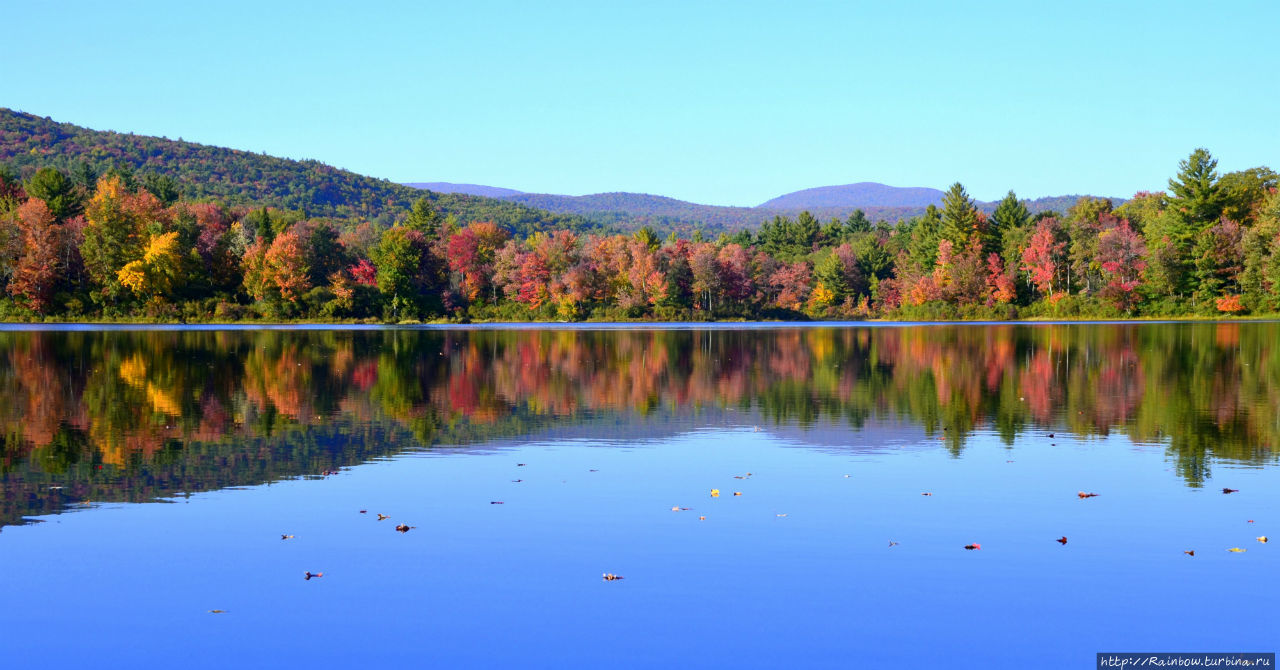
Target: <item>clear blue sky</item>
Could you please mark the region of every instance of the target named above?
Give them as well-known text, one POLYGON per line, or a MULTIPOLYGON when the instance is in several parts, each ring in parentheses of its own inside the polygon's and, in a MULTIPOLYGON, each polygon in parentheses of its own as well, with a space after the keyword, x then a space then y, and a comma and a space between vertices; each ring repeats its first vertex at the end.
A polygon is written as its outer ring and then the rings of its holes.
POLYGON ((1127 196, 1140 189, 1161 189, 1179 161, 1199 145, 1211 149, 1224 171, 1280 162, 1280 2, 725 3, 278 3, 263 0, 247 3, 11 3, 3 12, 9 29, 0 44, 0 105, 94 128, 152 134, 324 162, 390 180, 472 182, 539 192, 578 194, 619 190, 655 193, 711 204, 753 205, 794 189, 862 181, 943 188, 959 179, 980 199, 996 199, 1011 187, 1024 197, 1081 193, 1127 196))

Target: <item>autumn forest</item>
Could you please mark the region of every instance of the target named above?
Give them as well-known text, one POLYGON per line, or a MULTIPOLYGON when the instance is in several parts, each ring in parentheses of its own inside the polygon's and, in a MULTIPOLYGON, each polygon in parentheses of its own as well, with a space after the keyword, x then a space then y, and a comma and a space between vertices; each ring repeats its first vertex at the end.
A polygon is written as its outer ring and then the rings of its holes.
POLYGON ((1265 167, 1221 174, 1210 152, 1198 148, 1179 164, 1165 191, 1141 192, 1117 206, 1110 199, 1082 197, 1064 211, 1031 213, 1012 190, 989 215, 956 182, 941 203, 910 219, 871 221, 862 210, 826 222, 811 215, 778 216, 755 229, 720 230, 614 226, 611 230, 502 201, 423 192, 306 163, 111 133, 69 131, 11 111, 6 118, 33 125, 5 133, 0 182, 0 319, 15 321, 71 320, 214 321, 471 321, 921 319, 1099 318, 1270 315, 1280 312, 1280 204, 1276 173, 1265 167))

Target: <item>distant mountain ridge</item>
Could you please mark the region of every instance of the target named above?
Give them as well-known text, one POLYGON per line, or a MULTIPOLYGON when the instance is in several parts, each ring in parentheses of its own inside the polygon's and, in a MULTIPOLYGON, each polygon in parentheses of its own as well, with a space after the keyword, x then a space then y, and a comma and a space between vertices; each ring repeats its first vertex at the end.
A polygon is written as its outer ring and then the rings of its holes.
POLYGON ((444 182, 417 182, 403 184, 406 186, 443 193, 472 195, 484 197, 499 198, 510 196, 522 195, 524 192, 513 189, 473 184, 444 182))
MULTIPOLYGON (((753 229, 777 216, 794 217, 805 210, 821 220, 844 219, 859 208, 872 220, 896 221, 922 215, 929 204, 941 206, 944 191, 926 187, 895 187, 873 182, 861 182, 855 184, 810 188, 782 195, 754 207, 741 207, 706 205, 657 195, 627 192, 600 193, 578 196, 521 192, 489 186, 456 184, 452 186, 476 189, 459 193, 511 192, 493 197, 541 210, 580 217, 597 224, 627 230, 649 225, 659 229, 686 233, 698 228, 710 233, 733 232, 744 227, 753 229)), ((1082 195, 1065 195, 1022 200, 1032 214, 1048 211, 1066 212, 1082 195)), ((977 201, 978 209, 989 214, 995 211, 998 202, 977 201)), ((1126 199, 1111 197, 1115 205, 1122 204, 1126 199)))
POLYGON ((783 210, 846 207, 923 207, 941 202, 944 192, 937 189, 924 187, 896 187, 874 182, 862 182, 853 184, 810 188, 782 195, 762 203, 757 208, 783 210))

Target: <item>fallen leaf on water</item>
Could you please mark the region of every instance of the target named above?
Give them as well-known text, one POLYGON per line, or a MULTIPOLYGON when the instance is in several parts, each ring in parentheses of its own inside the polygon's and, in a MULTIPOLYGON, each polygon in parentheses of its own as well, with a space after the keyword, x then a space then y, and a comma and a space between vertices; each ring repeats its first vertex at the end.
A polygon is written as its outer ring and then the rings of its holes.
POLYGON ((388 515, 384 515, 380 513, 377 514, 377 519, 380 521, 390 518, 388 515))
POLYGON ((972 544, 964 545, 964 549, 969 550, 981 550, 981 545, 977 543, 972 544))
POLYGON ((318 578, 323 577, 323 572, 311 573, 310 571, 306 571, 304 576, 304 580, 309 580, 313 578, 318 578))
POLYGON ((417 528, 415 527, 406 525, 405 523, 400 525, 396 526, 395 530, 402 533, 406 533, 410 530, 417 528))
POLYGON ((711 489, 710 494, 711 497, 719 497, 720 493, 719 489, 711 489))
POLYGON ((743 494, 740 492, 735 491, 733 494, 735 496, 740 496, 743 494))
POLYGON ((776 517, 787 517, 787 515, 786 513, 782 513, 780 514, 776 514, 776 517))
POLYGON ((362 514, 366 514, 367 512, 367 510, 359 510, 359 513, 362 514))
POLYGON ((598 472, 598 469, 590 469, 589 472, 598 472))
POLYGON ((705 521, 706 520, 706 516, 699 516, 699 520, 701 521, 705 521))
POLYGON ((1183 554, 1194 557, 1195 555, 1195 551, 1193 550, 1188 550, 1183 552, 1185 553, 1183 554))
POLYGON ((1236 547, 1232 547, 1234 548, 1229 548, 1227 551, 1235 553, 1243 553, 1247 551, 1247 550, 1242 548, 1236 547))
POLYGON ((1225 494, 1229 494, 1231 493, 1238 492, 1238 489, 1223 488, 1222 491, 1225 494))
POLYGON ((889 541, 888 546, 891 547, 898 545, 899 543, 895 541, 889 541))
POLYGON ((514 480, 510 480, 514 483, 518 483, 522 482, 522 479, 518 479, 514 480))
POLYGON ((849 478, 852 476, 849 474, 845 474, 844 473, 843 478, 849 478))
POLYGON ((522 467, 527 465, 524 463, 517 463, 517 467, 522 467))
POLYGON ((624 579, 624 576, 618 575, 611 573, 604 573, 602 576, 605 581, 614 581, 624 579))
POLYGON ((1095 493, 1090 492, 1088 493, 1082 491, 1078 493, 1078 497, 1082 499, 1094 497, 1100 495, 1095 493))
POLYGON ((296 536, 289 534, 282 534, 281 537, 282 540, 287 540, 292 539, 296 536))
POLYGON ((1265 536, 1260 536, 1256 538, 1258 542, 1262 543, 1266 543, 1270 540, 1265 536))
POLYGON ((735 479, 745 479, 745 477, 743 476, 734 476, 735 479))
POLYGON ((491 506, 492 505, 499 505, 504 504, 504 501, 490 501, 491 506))
POLYGON ((924 492, 920 495, 925 496, 932 496, 932 493, 930 492, 924 492))
POLYGON ((1059 544, 1066 545, 1068 541, 1067 537, 1065 536, 1064 536, 1056 540, 1059 544))
POLYGON ((226 613, 227 611, 219 609, 211 609, 213 610, 208 610, 209 613, 217 614, 226 613))
POLYGON ((1255 523, 1255 521, 1251 519, 1247 520, 1247 523, 1255 523))

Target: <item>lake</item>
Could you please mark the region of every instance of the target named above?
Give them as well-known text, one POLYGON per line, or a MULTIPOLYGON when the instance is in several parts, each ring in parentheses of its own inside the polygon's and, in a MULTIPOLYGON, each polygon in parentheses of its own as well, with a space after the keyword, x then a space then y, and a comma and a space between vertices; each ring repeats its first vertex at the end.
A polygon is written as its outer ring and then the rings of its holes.
POLYGON ((1096 651, 1276 651, 1280 528, 1280 323, 884 325, 640 328, 13 328, 0 332, 0 483, 0 653, 10 667, 363 667, 380 664, 444 667, 1093 667, 1096 651))

